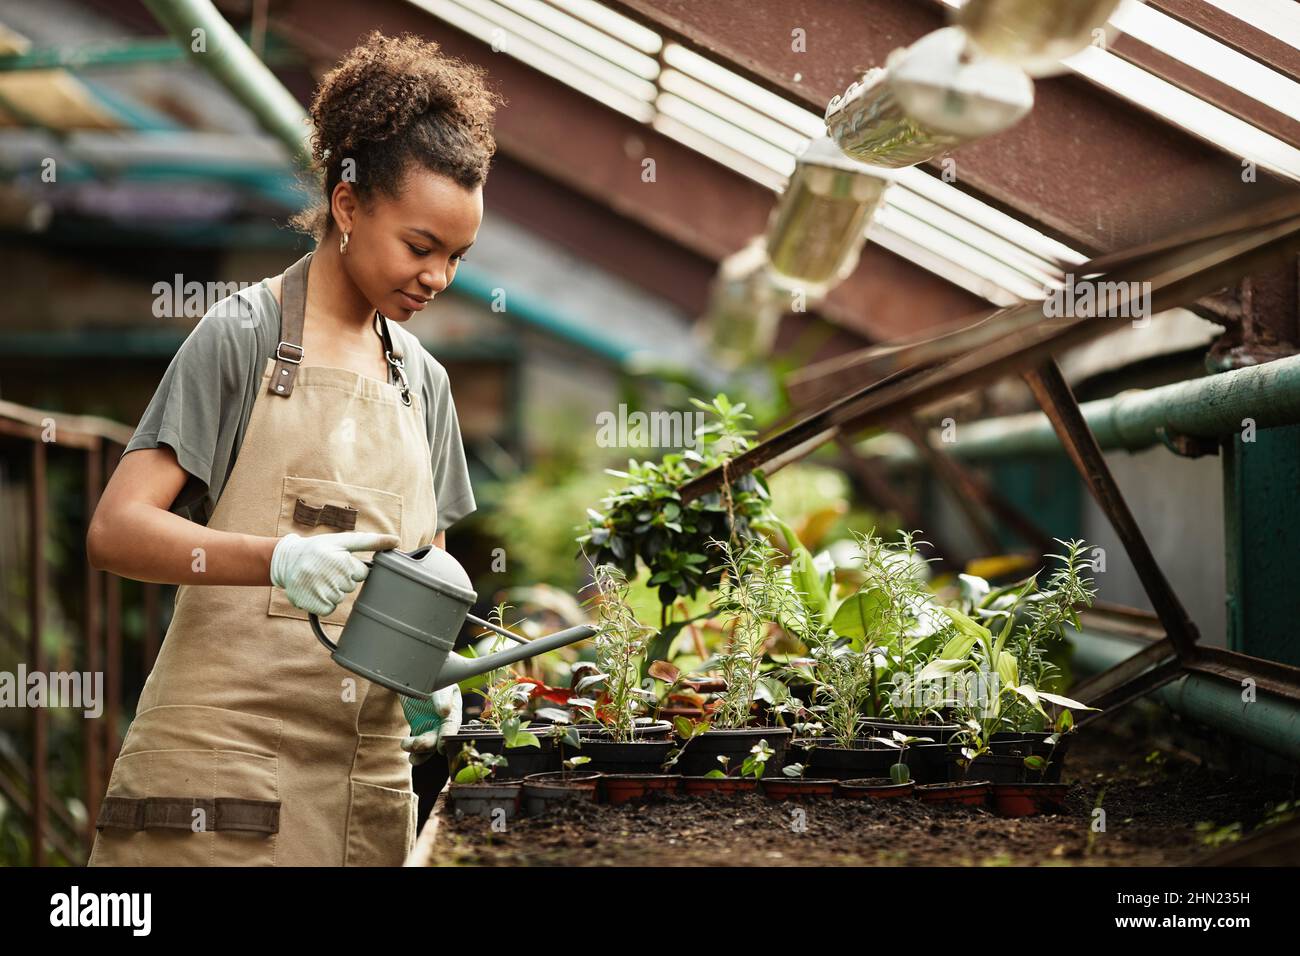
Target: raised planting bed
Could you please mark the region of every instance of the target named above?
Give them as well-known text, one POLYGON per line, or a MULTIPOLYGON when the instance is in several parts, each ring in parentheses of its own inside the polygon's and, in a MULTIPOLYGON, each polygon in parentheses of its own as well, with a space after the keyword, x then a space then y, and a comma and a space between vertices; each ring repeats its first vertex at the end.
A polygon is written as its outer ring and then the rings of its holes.
MULTIPOLYGON (((1289 780, 1235 777, 1169 756, 1167 760, 1147 760, 1154 750, 1149 738, 1130 742, 1092 726, 1075 741, 1065 774, 1066 796, 1059 812, 1015 818, 999 816, 993 806, 969 807, 928 804, 919 799, 826 798, 798 803, 773 801, 760 792, 688 794, 697 781, 683 779, 680 794, 666 793, 628 804, 566 803, 541 816, 512 819, 504 833, 492 830, 490 818, 442 816, 434 862, 449 865, 979 865, 983 864, 1164 866, 1189 864, 1214 850, 1197 833, 1198 822, 1218 828, 1236 824, 1248 835, 1266 819, 1269 806, 1292 798, 1289 780), (1093 830, 1094 806, 1106 811, 1106 830, 1093 830), (793 827, 796 810, 804 826, 793 827)), ((731 779, 716 784, 751 786, 755 781, 731 779)))

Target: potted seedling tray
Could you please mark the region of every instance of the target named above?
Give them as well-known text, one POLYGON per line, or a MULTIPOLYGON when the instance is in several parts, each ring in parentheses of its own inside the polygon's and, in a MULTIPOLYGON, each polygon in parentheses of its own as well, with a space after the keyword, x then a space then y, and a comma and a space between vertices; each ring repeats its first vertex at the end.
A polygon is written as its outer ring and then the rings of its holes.
POLYGON ((948 752, 954 752, 948 743, 936 743, 922 744, 918 743, 908 747, 906 761, 913 780, 918 784, 944 783, 948 781, 947 756, 948 752))
POLYGON ((670 751, 677 745, 671 740, 636 740, 624 742, 593 739, 583 739, 580 751, 581 755, 589 758, 586 769, 611 774, 654 774, 661 769, 670 751))
POLYGON ((890 736, 891 732, 898 732, 910 737, 930 737, 934 743, 942 744, 947 742, 960 728, 958 724, 952 723, 918 724, 902 723, 886 718, 869 718, 862 721, 862 733, 866 736, 890 736))
POLYGON ((948 782, 960 782, 966 779, 984 781, 991 783, 1016 783, 1025 780, 1026 769, 1024 763, 1024 753, 985 753, 977 757, 964 769, 961 763, 962 757, 960 750, 950 750, 946 757, 948 777, 948 782))
POLYGON ((841 780, 837 780, 836 795, 846 799, 892 799, 913 796, 916 784, 912 781, 900 784, 888 777, 876 777, 841 780))
POLYGON ((599 784, 602 773, 591 771, 555 771, 528 775, 523 782, 523 802, 526 813, 531 816, 542 813, 556 804, 571 801, 581 801, 596 802, 599 795, 599 784))
POLYGON ((801 763, 819 778, 843 779, 888 776, 890 767, 900 762, 900 753, 898 749, 881 745, 865 738, 856 738, 852 748, 844 748, 835 737, 803 738, 792 743, 786 755, 786 763, 801 763))
POLYGON ((982 807, 986 805, 989 799, 991 786, 986 780, 961 783, 934 783, 917 785, 914 792, 916 797, 926 803, 959 806, 982 807))
POLYGON ((462 784, 452 783, 449 788, 449 799, 454 814, 481 816, 492 816, 495 811, 500 810, 504 812, 504 819, 512 819, 520 814, 522 794, 522 783, 511 783, 487 782, 474 784, 462 784))
POLYGON ((770 800, 799 800, 835 796, 837 780, 827 778, 783 777, 767 777, 760 779, 762 790, 770 800))
POLYGON ((683 775, 681 779, 681 791, 687 795, 705 797, 744 793, 753 793, 759 790, 758 779, 751 777, 724 777, 690 776, 683 775))
POLYGON ((616 805, 667 793, 677 793, 682 779, 680 775, 627 773, 606 773, 601 776, 600 787, 604 801, 612 805, 616 805))
MULTIPOLYGON (((637 740, 671 740, 673 732, 673 726, 668 720, 657 720, 652 723, 638 724, 633 727, 632 736, 637 740)), ((608 727, 598 723, 587 722, 573 724, 582 740, 612 740, 612 734, 608 727)))
POLYGON ((1005 783, 994 785, 992 789, 992 804, 998 814, 1005 817, 1020 817, 1059 812, 1063 807, 1069 787, 1062 783, 1005 783))
POLYGON ((1028 772, 1027 779, 1039 782, 1059 783, 1070 743, 1074 735, 1070 734, 1059 734, 1059 741, 1054 748, 1047 740, 1051 735, 1047 732, 1017 732, 1015 733, 994 733, 991 738, 991 746, 994 752, 1015 752, 1040 757, 1047 763, 1046 773, 1042 777, 1035 771, 1028 772))
POLYGON ((765 739, 772 752, 767 761, 766 775, 779 773, 785 762, 785 754, 793 731, 785 727, 768 727, 764 728, 711 729, 690 739, 679 738, 679 744, 685 747, 674 768, 684 776, 702 776, 720 767, 719 756, 727 757, 730 766, 739 767, 759 742, 765 739))
POLYGON ((481 753, 497 754, 507 757, 507 764, 498 768, 494 778, 517 780, 532 774, 556 771, 561 769, 561 756, 552 739, 539 734, 539 746, 506 748, 504 735, 494 729, 462 728, 458 734, 445 736, 444 751, 449 760, 453 760, 465 745, 471 745, 481 753))

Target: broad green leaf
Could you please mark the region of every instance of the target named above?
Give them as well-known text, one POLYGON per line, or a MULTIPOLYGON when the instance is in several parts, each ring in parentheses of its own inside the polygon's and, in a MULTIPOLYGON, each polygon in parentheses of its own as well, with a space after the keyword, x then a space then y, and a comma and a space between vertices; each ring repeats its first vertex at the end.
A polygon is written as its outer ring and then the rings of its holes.
POLYGON ((464 768, 457 773, 455 777, 455 782, 459 784, 473 784, 478 783, 487 778, 491 772, 488 767, 480 765, 471 765, 464 768))
POLYGON ((991 632, 973 619, 961 612, 949 607, 942 607, 941 611, 952 620, 960 632, 972 637, 977 640, 986 641, 991 637, 991 632))
POLYGON ((915 678, 918 681, 931 680, 956 673, 970 666, 972 662, 968 660, 938 659, 928 663, 915 678))
POLYGON ((844 601, 836 612, 831 623, 832 630, 841 637, 853 639, 864 639, 877 630, 884 615, 888 608, 888 598, 879 590, 873 589, 859 591, 844 601))
POLYGON ((1041 698, 1059 706, 1077 710, 1099 711, 1098 708, 1088 706, 1067 697, 1048 693, 1040 690, 1038 694, 1041 698))
POLYGON ((1018 665, 1014 656, 1008 652, 1000 651, 995 658, 997 673, 1004 686, 1016 686, 1018 682, 1018 665))

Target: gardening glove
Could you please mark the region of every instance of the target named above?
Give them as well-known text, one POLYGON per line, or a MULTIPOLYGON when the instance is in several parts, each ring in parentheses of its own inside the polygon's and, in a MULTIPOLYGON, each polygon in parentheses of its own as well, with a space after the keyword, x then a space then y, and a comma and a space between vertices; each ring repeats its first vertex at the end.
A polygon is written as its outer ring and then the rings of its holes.
POLYGON ((368 576, 370 568, 360 559, 353 556, 352 552, 385 550, 400 547, 400 540, 396 535, 358 532, 343 532, 322 534, 305 537, 290 533, 281 538, 274 550, 270 567, 271 584, 284 590, 288 600, 299 609, 324 617, 333 612, 346 595, 368 576))
POLYGON ((414 765, 422 763, 430 757, 435 750, 443 752, 444 738, 458 733, 461 725, 462 694, 457 684, 435 691, 432 699, 427 701, 405 696, 401 696, 401 704, 413 734, 402 739, 399 746, 408 753, 410 762, 414 765))

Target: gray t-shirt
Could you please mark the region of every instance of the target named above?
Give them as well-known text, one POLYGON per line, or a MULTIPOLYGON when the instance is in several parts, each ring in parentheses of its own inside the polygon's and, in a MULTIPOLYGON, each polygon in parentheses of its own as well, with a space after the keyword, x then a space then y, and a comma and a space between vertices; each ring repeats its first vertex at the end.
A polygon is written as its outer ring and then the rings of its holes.
MULTIPOLYGON (((175 451, 179 464, 190 476, 169 510, 206 526, 234 466, 260 386, 267 358, 272 357, 280 339, 281 307, 265 279, 214 304, 179 347, 124 452, 166 444, 175 451)), ((446 369, 421 345, 418 339, 395 322, 387 322, 396 348, 402 353, 411 390, 419 394, 425 413, 440 532, 476 509, 458 421, 446 369)))

